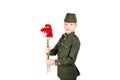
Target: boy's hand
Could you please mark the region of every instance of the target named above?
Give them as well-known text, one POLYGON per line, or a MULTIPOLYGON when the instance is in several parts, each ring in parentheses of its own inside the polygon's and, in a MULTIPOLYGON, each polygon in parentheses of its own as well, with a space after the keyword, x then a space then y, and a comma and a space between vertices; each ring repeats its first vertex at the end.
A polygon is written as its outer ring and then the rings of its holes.
POLYGON ((51 59, 47 60, 46 59, 46 64, 49 65, 54 65, 55 64, 55 60, 51 59))
POLYGON ((47 46, 45 50, 46 54, 49 54, 50 52, 50 48, 48 47, 47 46))

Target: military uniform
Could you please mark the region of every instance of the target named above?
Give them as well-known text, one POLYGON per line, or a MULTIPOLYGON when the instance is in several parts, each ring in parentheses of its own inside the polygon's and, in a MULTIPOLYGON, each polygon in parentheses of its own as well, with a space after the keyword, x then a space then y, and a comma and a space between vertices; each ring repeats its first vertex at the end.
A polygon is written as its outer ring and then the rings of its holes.
MULTIPOLYGON (((58 67, 57 70, 58 68, 58 76, 59 76, 61 80, 76 80, 76 78, 79 74, 80 76, 80 73, 75 64, 75 63, 79 49, 80 49, 80 42, 79 38, 75 35, 75 32, 71 32, 73 33, 67 34, 66 33, 62 35, 62 36, 59 40, 58 42, 52 50, 51 48, 50 55, 56 55, 56 54, 58 55, 58 59, 56 60, 55 61, 55 65, 59 66, 58 67)), ((65 15, 67 16, 67 20, 65 17, 65 21, 69 20, 68 21, 72 19, 70 18, 71 16, 68 18, 69 14, 65 15)), ((71 22, 75 21, 77 19, 75 19, 71 22)))
POLYGON ((74 64, 80 47, 80 42, 78 38, 75 34, 74 32, 70 34, 66 34, 62 35, 62 36, 59 41, 53 49, 51 50, 50 55, 56 55, 57 53, 58 57, 58 60, 55 60, 55 65, 59 66, 58 67, 58 75, 61 79, 64 78, 68 80, 72 79, 70 78, 76 78, 79 74, 80 76, 80 74, 75 64, 74 64))

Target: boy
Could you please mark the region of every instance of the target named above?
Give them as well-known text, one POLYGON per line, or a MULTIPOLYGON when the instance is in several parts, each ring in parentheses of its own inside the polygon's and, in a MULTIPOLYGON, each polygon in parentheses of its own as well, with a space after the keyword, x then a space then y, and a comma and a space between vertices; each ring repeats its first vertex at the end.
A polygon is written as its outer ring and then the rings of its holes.
POLYGON ((76 15, 72 13, 67 13, 64 20, 64 24, 65 34, 64 33, 58 42, 53 49, 50 50, 50 48, 46 48, 45 52, 46 50, 46 54, 47 53, 51 55, 56 55, 56 54, 58 55, 58 59, 56 60, 50 59, 46 61, 47 65, 54 65, 58 66, 58 73, 57 71, 58 77, 62 80, 76 80, 77 76, 80 75, 80 74, 75 64, 74 64, 76 60, 78 52, 80 48, 80 42, 78 37, 76 36, 74 31, 77 26, 77 22, 76 15))

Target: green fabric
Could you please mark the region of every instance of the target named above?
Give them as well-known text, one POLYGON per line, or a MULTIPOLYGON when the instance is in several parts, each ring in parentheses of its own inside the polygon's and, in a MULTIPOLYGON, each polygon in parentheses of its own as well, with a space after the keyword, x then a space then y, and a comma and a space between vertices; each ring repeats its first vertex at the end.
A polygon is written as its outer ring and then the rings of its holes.
POLYGON ((62 35, 62 36, 54 48, 51 50, 50 55, 56 55, 56 54, 58 55, 58 59, 56 60, 55 61, 55 65, 58 66, 58 76, 61 78, 70 78, 68 77, 73 78, 79 75, 80 75, 80 74, 75 64, 74 64, 76 60, 78 52, 80 48, 80 42, 78 38, 75 34, 73 31, 73 33, 67 34, 62 35))
POLYGON ((71 13, 67 13, 65 17, 64 22, 73 23, 77 23, 77 21, 76 14, 71 13))

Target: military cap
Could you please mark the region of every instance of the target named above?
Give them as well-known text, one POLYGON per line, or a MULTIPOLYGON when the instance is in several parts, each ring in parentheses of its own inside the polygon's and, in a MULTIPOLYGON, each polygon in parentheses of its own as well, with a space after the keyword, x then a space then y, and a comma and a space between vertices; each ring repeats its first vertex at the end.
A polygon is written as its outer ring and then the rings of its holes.
POLYGON ((72 13, 67 13, 65 17, 64 22, 74 23, 78 23, 77 22, 76 14, 72 13))

